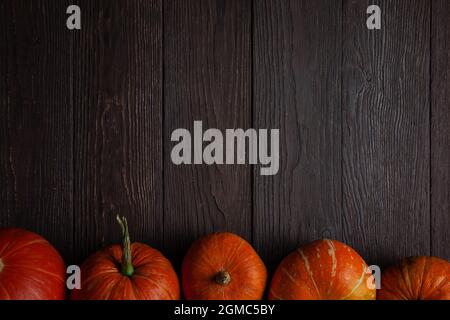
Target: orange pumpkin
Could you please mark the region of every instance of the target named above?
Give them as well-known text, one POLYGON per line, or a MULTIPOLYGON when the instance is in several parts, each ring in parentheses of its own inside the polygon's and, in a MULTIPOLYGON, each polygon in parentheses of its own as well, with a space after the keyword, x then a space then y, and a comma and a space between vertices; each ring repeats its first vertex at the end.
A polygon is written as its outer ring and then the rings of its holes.
POLYGON ((170 262, 158 251, 143 243, 130 243, 127 221, 118 217, 118 220, 122 227, 123 237, 123 247, 119 245, 112 245, 99 251, 88 258, 81 267, 81 289, 72 290, 71 300, 179 300, 179 284, 177 276, 170 262))
POLYGON ((375 300, 376 291, 371 274, 365 261, 350 247, 340 242, 326 239, 316 241, 298 249, 286 257, 281 263, 277 269, 272 280, 268 299, 275 300, 375 300))
POLYGON ((378 293, 377 299, 382 300, 450 300, 450 263, 442 259, 434 257, 423 257, 413 257, 404 259, 398 264, 387 269, 382 276, 381 288, 378 293))
POLYGON ((65 284, 66 272, 64 261, 57 251, 49 242, 39 235, 32 232, 21 229, 13 228, 0 229, 0 300, 64 300, 66 293, 66 288, 65 284))
POLYGON ((182 283, 184 294, 186 299, 202 300, 254 300, 261 299, 264 293, 267 277, 267 272, 264 264, 258 255, 248 242, 236 235, 229 233, 215 233, 206 236, 198 240, 192 245, 184 259, 182 266, 182 283))

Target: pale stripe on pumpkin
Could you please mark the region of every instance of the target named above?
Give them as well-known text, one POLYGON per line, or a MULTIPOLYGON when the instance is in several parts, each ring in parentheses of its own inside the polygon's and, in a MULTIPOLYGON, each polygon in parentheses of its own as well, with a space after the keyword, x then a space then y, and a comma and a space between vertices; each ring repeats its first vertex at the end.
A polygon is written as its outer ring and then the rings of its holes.
POLYGON ((358 281, 354 287, 349 294, 340 299, 343 300, 344 300, 351 296, 359 287, 362 284, 367 271, 365 265, 362 265, 362 273, 358 281))
POLYGON ((314 279, 313 273, 312 272, 310 268, 309 260, 308 259, 301 248, 296 251, 299 253, 303 260, 307 271, 310 278, 316 290, 319 297, 321 296, 320 292, 314 279))

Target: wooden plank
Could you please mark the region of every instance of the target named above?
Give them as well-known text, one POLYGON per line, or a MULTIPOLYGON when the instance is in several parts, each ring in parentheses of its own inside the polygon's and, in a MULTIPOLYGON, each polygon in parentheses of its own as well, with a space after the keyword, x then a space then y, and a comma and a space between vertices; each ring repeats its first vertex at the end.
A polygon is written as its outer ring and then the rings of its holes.
POLYGON ((115 220, 117 213, 126 216, 129 221, 132 241, 142 241, 160 248, 162 243, 163 218, 162 205, 162 84, 162 4, 160 0, 142 1, 120 1, 116 0, 92 1, 85 0, 79 2, 82 12, 82 28, 74 42, 74 97, 75 105, 74 128, 75 134, 74 154, 75 186, 74 190, 75 210, 75 246, 78 263, 89 254, 110 243, 120 241, 120 229, 115 220))
POLYGON ((8 203, 15 198, 10 196, 13 189, 10 183, 11 174, 7 173, 10 171, 8 164, 8 148, 9 150, 8 141, 7 112, 9 107, 8 88, 8 59, 9 55, 8 51, 11 34, 9 30, 10 20, 8 19, 9 9, 9 3, 5 1, 0 2, 0 27, 3 32, 0 32, 0 110, 0 175, 0 228, 9 225, 10 215, 11 214, 8 203))
POLYGON ((431 254, 450 260, 450 144, 450 27, 450 2, 445 0, 435 0, 432 4, 432 19, 433 23, 432 36, 432 77, 431 134, 431 213, 432 225, 431 254))
POLYGON ((54 244, 67 260, 72 257, 72 110, 70 80, 71 76, 71 61, 69 32, 66 27, 65 2, 31 1, 2 1, 0 5, 0 28, 1 32, 0 63, 0 172, 1 176, 0 183, 0 227, 22 227, 41 234, 54 244))
POLYGON ((406 256, 430 254, 429 153, 429 102, 430 22, 430 2, 417 0, 377 1, 382 10, 382 30, 370 30, 366 29, 366 10, 371 1, 344 0, 343 127, 343 184, 344 238, 371 263, 385 265, 406 256))
POLYGON ((165 73, 164 77, 165 143, 165 163, 164 174, 165 188, 164 203, 165 213, 164 234, 165 244, 175 262, 179 262, 189 244, 197 237, 212 231, 226 230, 240 234, 250 240, 251 234, 251 167, 244 165, 173 165, 170 157, 171 149, 176 143, 170 143, 172 131, 179 128, 189 129, 192 133, 194 120, 203 120, 203 128, 231 129, 238 128, 246 129, 251 127, 251 2, 243 0, 216 1, 204 0, 187 1, 181 0, 169 0, 164 2, 165 20, 164 44, 165 73))
POLYGON ((323 237, 340 239, 342 222, 341 215, 341 130, 340 126, 341 112, 340 80, 341 60, 341 1, 322 0, 318 1, 277 1, 254 1, 254 119, 256 128, 280 128, 280 170, 278 175, 262 177, 255 171, 254 180, 254 243, 271 269, 290 251, 302 244, 323 237))

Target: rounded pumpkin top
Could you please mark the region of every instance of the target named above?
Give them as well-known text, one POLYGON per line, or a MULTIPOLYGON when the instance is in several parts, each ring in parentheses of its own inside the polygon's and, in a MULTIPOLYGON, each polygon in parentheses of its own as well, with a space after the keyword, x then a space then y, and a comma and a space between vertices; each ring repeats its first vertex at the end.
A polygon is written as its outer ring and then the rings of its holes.
POLYGON ((0 300, 55 300, 65 299, 65 265, 63 259, 53 246, 48 241, 38 234, 26 230, 15 228, 0 229, 0 300))
POLYGON ((435 257, 430 257, 422 256, 420 257, 412 257, 404 259, 397 265, 389 267, 383 274, 381 288, 378 293, 378 299, 383 300, 450 300, 450 263, 445 260, 435 257))
POLYGON ((174 271, 170 262, 157 250, 145 244, 139 243, 133 243, 131 246, 131 257, 134 271, 132 275, 125 275, 121 267, 123 255, 123 248, 119 245, 112 245, 103 249, 92 255, 85 261, 81 267, 82 273, 81 290, 73 290, 71 298, 75 300, 168 300, 179 299, 179 288, 178 279, 174 271))
POLYGON ((263 295, 267 278, 267 272, 264 264, 256 252, 249 243, 242 238, 234 234, 224 232, 210 234, 198 240, 192 245, 184 259, 182 266, 182 281, 184 293, 186 299, 202 300, 254 300, 261 299, 263 295))
POLYGON ((354 249, 338 241, 325 239, 315 241, 296 250, 285 258, 278 267, 272 280, 268 299, 281 300, 375 300, 376 291, 370 278, 371 274, 368 270, 368 266, 354 249))
POLYGON ((177 276, 170 262, 159 251, 141 243, 131 243, 127 220, 125 217, 116 216, 122 230, 123 245, 113 245, 99 251, 88 258, 83 264, 81 268, 82 273, 81 288, 72 292, 71 298, 76 300, 179 300, 179 284, 177 276))

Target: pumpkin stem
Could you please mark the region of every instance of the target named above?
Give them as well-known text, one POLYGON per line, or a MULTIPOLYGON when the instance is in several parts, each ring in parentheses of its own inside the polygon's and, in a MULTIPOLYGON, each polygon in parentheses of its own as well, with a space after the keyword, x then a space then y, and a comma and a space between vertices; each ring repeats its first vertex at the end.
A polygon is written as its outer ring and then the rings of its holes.
POLYGON ((0 271, 1 273, 4 267, 4 265, 1 259, 0 260, 0 271))
POLYGON ((220 271, 220 272, 216 274, 215 279, 216 283, 220 285, 225 286, 229 284, 231 280, 231 275, 226 271, 220 271))
POLYGON ((122 272, 124 275, 129 277, 133 275, 134 271, 134 268, 132 264, 131 251, 131 246, 129 233, 127 221, 125 217, 120 218, 119 214, 118 216, 117 214, 117 220, 120 225, 122 229, 123 248, 122 263, 122 272))

